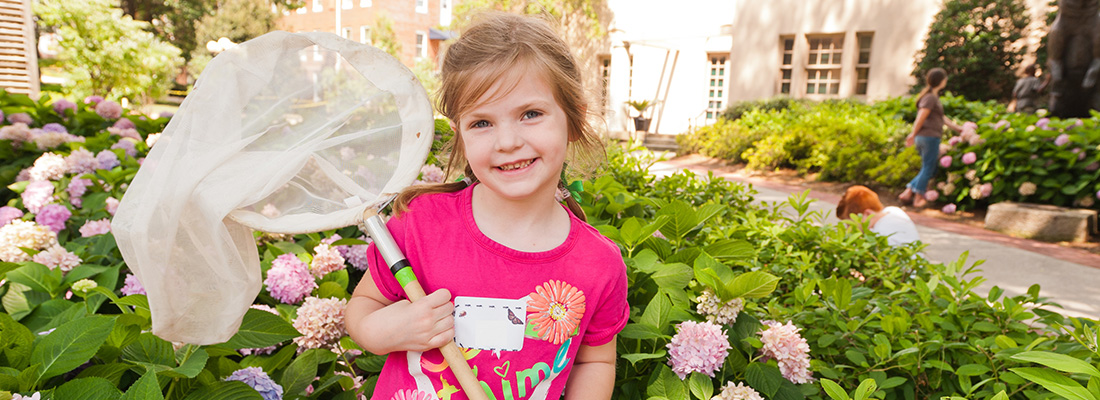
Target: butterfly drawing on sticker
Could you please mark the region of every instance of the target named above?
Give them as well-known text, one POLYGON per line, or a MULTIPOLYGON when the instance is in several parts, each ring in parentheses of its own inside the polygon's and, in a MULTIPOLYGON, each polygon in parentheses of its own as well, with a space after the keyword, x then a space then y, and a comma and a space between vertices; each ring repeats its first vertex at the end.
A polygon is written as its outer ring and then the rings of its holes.
POLYGON ((465 317, 467 314, 467 312, 465 311, 461 311, 458 315, 458 317, 465 317))
POLYGON ((508 319, 515 325, 522 325, 524 324, 514 313, 511 309, 508 309, 508 319))

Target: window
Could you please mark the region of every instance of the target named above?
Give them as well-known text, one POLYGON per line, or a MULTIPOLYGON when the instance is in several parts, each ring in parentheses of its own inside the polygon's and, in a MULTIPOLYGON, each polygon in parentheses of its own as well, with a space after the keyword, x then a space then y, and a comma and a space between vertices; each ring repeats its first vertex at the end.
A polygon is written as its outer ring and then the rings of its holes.
POLYGON ((296 13, 299 14, 306 14, 308 10, 308 7, 304 5, 303 6, 296 9, 296 13))
POLYGON ((426 14, 428 12, 428 8, 427 1, 429 0, 415 0, 415 12, 420 13, 426 14))
POLYGON ((341 37, 345 38, 346 39, 350 39, 352 30, 350 27, 345 27, 341 28, 341 37))
POLYGON ((325 9, 322 3, 322 0, 313 0, 313 4, 312 11, 315 12, 321 12, 325 9))
POLYGON ((452 21, 452 11, 451 7, 452 3, 452 0, 440 0, 440 26, 449 26, 452 21))
POLYGON ((416 57, 421 58, 427 58, 428 54, 427 53, 428 48, 427 43, 427 37, 426 33, 418 31, 416 34, 416 57))
POLYGON ((794 39, 793 37, 781 38, 781 63, 779 87, 779 93, 789 95, 791 92, 791 82, 792 82, 794 39))
POLYGON ((360 36, 360 42, 366 44, 372 44, 371 35, 371 30, 370 26, 362 25, 359 30, 360 36))
POLYGON ((716 120, 721 113, 723 109, 725 85, 725 73, 727 69, 728 54, 711 54, 707 56, 709 60, 708 67, 708 74, 709 82, 707 96, 706 120, 711 121, 716 120))
POLYGON ((371 7, 372 5, 372 0, 360 0, 360 7, 363 8, 371 7))
POLYGON ((818 36, 816 37, 808 37, 809 47, 807 66, 807 95, 839 95, 842 47, 843 41, 843 36, 818 36))
POLYGON ((857 39, 859 46, 859 54, 856 67, 856 87, 855 94, 860 95, 866 95, 868 87, 869 74, 871 51, 871 46, 873 37, 873 33, 857 33, 857 39))
POLYGON ((601 104, 607 106, 610 78, 610 72, 611 58, 607 55, 601 55, 599 58, 599 74, 601 81, 601 104))
POLYGON ((353 0, 341 0, 343 9, 352 9, 353 7, 353 0))

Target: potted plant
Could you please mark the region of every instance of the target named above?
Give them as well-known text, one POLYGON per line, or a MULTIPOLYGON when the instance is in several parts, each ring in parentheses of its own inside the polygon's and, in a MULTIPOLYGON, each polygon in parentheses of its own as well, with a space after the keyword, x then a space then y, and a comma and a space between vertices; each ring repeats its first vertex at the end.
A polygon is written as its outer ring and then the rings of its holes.
POLYGON ((647 132, 650 123, 650 119, 644 117, 644 111, 653 105, 650 100, 641 100, 639 101, 630 101, 626 103, 637 112, 638 116, 634 117, 635 128, 637 132, 647 132))

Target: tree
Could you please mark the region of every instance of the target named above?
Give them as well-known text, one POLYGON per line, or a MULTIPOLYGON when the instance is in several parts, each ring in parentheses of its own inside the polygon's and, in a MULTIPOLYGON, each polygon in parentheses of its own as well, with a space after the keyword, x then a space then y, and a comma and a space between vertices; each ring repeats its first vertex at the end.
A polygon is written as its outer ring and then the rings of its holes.
POLYGON ((111 98, 127 98, 136 103, 146 103, 163 95, 170 87, 182 63, 179 49, 160 40, 147 30, 150 24, 123 15, 116 0, 38 0, 33 7, 43 29, 56 31, 59 36, 59 61, 64 67, 68 82, 63 89, 66 94, 79 98, 89 95, 98 95, 111 98))
POLYGON ((388 16, 383 14, 378 16, 375 28, 371 30, 371 41, 372 45, 399 59, 402 48, 401 43, 397 40, 392 21, 388 16))
POLYGON ((277 14, 271 10, 271 0, 224 0, 212 13, 203 17, 195 26, 196 50, 206 52, 205 45, 208 41, 215 41, 224 36, 235 43, 241 43, 274 30, 276 26, 277 14))
POLYGON ((935 67, 945 68, 949 76, 948 90, 974 100, 1008 99, 1015 80, 1015 73, 1026 49, 1022 40, 1025 36, 1025 30, 1030 21, 1024 0, 947 0, 930 27, 925 47, 917 53, 917 64, 912 75, 918 79, 917 90, 924 85, 924 73, 935 67))

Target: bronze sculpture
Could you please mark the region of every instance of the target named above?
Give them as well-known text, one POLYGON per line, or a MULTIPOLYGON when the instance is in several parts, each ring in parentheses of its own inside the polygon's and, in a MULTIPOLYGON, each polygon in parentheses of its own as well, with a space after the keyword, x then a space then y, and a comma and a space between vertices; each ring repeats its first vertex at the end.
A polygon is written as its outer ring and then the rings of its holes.
POLYGON ((1097 89, 1097 83, 1100 78, 1100 0, 1060 0, 1058 14, 1048 35, 1048 58, 1051 77, 1051 87, 1050 108, 1053 115, 1064 118, 1075 117, 1089 117, 1089 109, 1100 109, 1100 93, 1097 89))

